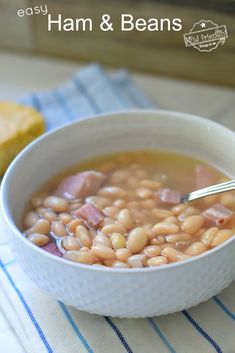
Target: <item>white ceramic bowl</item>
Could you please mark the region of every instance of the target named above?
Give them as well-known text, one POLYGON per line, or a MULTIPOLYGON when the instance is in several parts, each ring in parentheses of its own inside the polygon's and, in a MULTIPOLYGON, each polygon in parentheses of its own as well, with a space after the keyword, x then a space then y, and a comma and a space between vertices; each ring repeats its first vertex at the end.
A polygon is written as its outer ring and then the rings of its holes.
POLYGON ((235 278, 235 237, 214 249, 190 260, 155 268, 133 269, 116 269, 83 265, 58 258, 33 245, 24 238, 18 228, 26 201, 35 190, 50 177, 76 162, 93 156, 117 151, 141 149, 162 149, 176 151, 198 157, 221 169, 231 176, 235 177, 235 137, 233 132, 213 122, 187 114, 162 111, 144 111, 109 114, 77 122, 45 135, 27 147, 13 162, 5 175, 1 190, 1 203, 5 229, 16 258, 29 277, 40 287, 57 299, 78 309, 98 314, 122 317, 142 317, 166 314, 184 309, 206 300, 230 284, 235 278))

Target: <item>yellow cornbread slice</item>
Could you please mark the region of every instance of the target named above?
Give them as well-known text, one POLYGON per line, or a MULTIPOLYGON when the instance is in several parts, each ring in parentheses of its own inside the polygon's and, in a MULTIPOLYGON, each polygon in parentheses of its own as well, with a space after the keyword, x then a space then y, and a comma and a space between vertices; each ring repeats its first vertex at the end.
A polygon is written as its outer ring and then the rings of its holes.
POLYGON ((18 104, 5 102, 0 102, 0 176, 4 173, 10 163, 17 154, 22 149, 29 143, 34 139, 40 135, 45 131, 45 127, 43 117, 37 111, 32 108, 26 107, 18 104))

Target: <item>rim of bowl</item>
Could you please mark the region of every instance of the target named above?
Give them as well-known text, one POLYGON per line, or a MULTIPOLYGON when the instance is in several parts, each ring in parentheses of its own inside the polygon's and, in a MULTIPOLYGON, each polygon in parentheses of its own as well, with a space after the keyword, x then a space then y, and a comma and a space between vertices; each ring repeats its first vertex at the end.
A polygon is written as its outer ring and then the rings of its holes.
POLYGON ((112 118, 117 115, 121 115, 158 114, 164 114, 179 118, 189 118, 197 123, 212 126, 223 131, 220 132, 228 133, 235 136, 234 132, 228 128, 218 123, 205 118, 188 113, 182 112, 159 109, 145 109, 141 110, 125 110, 88 116, 77 121, 67 123, 51 131, 46 132, 26 146, 13 160, 7 170, 2 180, 2 183, 0 189, 0 208, 5 221, 15 236, 19 237, 22 242, 27 246, 31 247, 32 250, 38 252, 41 256, 45 256, 64 265, 76 267, 83 270, 114 273, 118 274, 122 273, 129 274, 134 273, 132 274, 156 271, 164 271, 183 266, 213 255, 229 245, 231 243, 235 241, 235 237, 234 235, 229 239, 212 249, 208 250, 203 254, 181 261, 154 267, 134 268, 116 268, 105 266, 99 266, 82 264, 59 257, 48 252, 28 241, 23 235, 16 225, 11 214, 6 206, 5 197, 8 179, 14 171, 14 167, 29 150, 34 146, 40 143, 49 136, 52 136, 58 132, 73 125, 79 124, 87 121, 88 120, 98 119, 104 117, 112 118))

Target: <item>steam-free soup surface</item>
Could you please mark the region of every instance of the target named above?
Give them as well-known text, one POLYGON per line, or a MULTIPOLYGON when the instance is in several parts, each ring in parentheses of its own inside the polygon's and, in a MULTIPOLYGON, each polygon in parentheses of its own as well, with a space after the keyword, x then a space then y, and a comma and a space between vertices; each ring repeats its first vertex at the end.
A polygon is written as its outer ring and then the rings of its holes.
POLYGON ((181 202, 182 195, 190 191, 228 180, 220 171, 193 158, 182 155, 160 151, 153 152, 145 151, 119 153, 98 157, 82 162, 50 180, 38 193, 32 196, 28 210, 23 220, 25 237, 36 245, 53 254, 75 262, 92 265, 120 268, 131 268, 159 266, 197 256, 217 246, 233 236, 235 228, 235 197, 233 193, 227 193, 209 197, 193 203, 185 204, 181 202))

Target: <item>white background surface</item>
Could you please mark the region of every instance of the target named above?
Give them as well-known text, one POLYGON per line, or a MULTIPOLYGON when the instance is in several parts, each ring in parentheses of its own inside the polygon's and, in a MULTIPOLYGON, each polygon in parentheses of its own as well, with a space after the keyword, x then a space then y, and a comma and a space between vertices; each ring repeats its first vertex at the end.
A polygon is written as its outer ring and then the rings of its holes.
MULTIPOLYGON (((165 109, 182 111, 199 115, 215 120, 235 130, 235 92, 230 89, 219 87, 201 85, 188 82, 144 75, 135 73, 133 75, 135 81, 160 109, 165 109)), ((0 53, 0 100, 10 100, 18 98, 27 93, 33 91, 52 88, 70 77, 81 65, 64 61, 58 61, 51 59, 29 57, 4 53, 0 53)), ((23 353, 24 351, 13 330, 10 323, 3 315, 0 310, 0 353, 23 353)))

